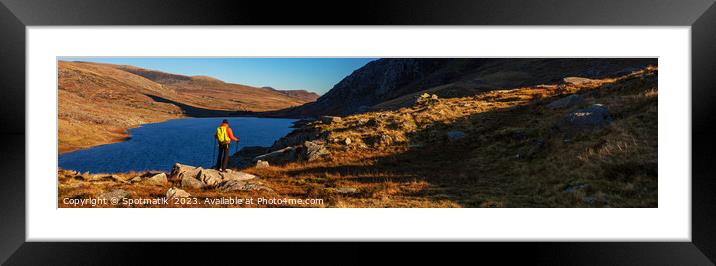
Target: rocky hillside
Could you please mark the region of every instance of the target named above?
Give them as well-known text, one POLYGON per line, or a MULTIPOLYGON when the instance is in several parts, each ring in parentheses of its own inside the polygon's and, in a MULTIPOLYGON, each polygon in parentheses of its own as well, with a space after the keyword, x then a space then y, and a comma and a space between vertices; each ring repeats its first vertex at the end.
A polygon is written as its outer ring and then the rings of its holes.
POLYGON ((426 92, 436 94, 442 98, 462 97, 493 89, 505 89, 554 83, 566 76, 578 76, 588 78, 603 78, 619 76, 651 64, 656 65, 656 59, 546 59, 456 58, 388 58, 374 61, 355 71, 335 85, 331 90, 314 102, 303 106, 282 111, 277 115, 304 116, 331 115, 347 115, 371 110, 397 108, 408 105, 416 96, 426 92))
POLYGON ((267 111, 300 105, 309 101, 304 97, 295 97, 283 92, 228 83, 209 77, 201 76, 190 77, 126 66, 81 62, 71 62, 59 61, 58 66, 58 128, 59 152, 63 152, 119 141, 127 137, 126 130, 142 124, 183 117, 220 116, 232 115, 239 111, 267 111))
POLYGON ((413 101, 412 105, 393 110, 370 112, 342 117, 329 117, 297 123, 296 130, 269 147, 248 147, 233 156, 233 163, 245 171, 265 178, 276 191, 298 195, 327 197, 328 205, 347 207, 441 207, 452 206, 475 207, 657 207, 658 73, 654 66, 613 78, 593 79, 581 77, 564 77, 555 83, 502 90, 491 90, 471 96, 445 99, 433 94, 424 94, 413 101))
MULTIPOLYGON (((655 64, 632 70, 617 60, 611 62, 615 74, 605 74, 604 65, 586 75, 571 75, 576 62, 566 63, 561 70, 545 70, 524 81, 501 72, 502 78, 481 78, 486 83, 455 81, 459 89, 451 90, 451 85, 439 85, 428 91, 398 96, 391 102, 382 101, 386 109, 341 116, 326 116, 298 121, 293 132, 278 140, 270 147, 245 147, 231 158, 232 171, 225 173, 177 164, 170 173, 83 174, 64 170, 58 170, 58 203, 63 207, 403 207, 658 207, 658 69, 655 64), (144 198, 196 200, 199 204, 181 201, 164 205, 141 203, 134 205, 79 206, 71 203, 93 198, 126 200, 144 198), (313 199, 310 204, 258 205, 214 202, 227 197, 281 199, 313 199), (480 89, 481 84, 526 84, 506 89, 480 89), (551 80, 552 71, 563 71, 567 74, 551 80), (457 93, 446 98, 439 94, 448 92, 457 93), (468 88, 468 95, 459 95, 468 88)), ((558 69, 561 61, 525 60, 525 70, 544 63, 558 69)), ((170 113, 172 106, 156 103, 170 113)), ((162 88, 151 86, 145 90, 158 90, 162 88)), ((443 69, 447 66, 423 65, 443 69)), ((469 59, 459 65, 471 64, 469 59)))

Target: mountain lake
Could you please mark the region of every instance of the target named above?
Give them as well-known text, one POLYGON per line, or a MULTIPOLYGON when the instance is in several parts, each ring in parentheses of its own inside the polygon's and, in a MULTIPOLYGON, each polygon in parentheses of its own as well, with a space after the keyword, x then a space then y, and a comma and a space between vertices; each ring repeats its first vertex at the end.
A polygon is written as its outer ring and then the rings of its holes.
POLYGON ((58 158, 58 164, 61 168, 83 172, 98 173, 116 173, 132 171, 148 171, 153 170, 170 171, 175 162, 194 166, 211 167, 215 164, 217 153, 216 142, 213 135, 223 119, 227 119, 234 135, 240 139, 238 145, 232 141, 229 154, 233 154, 239 149, 246 146, 271 146, 275 141, 292 131, 292 125, 295 119, 242 117, 215 117, 213 118, 194 118, 176 119, 158 123, 146 124, 129 130, 130 139, 118 143, 108 144, 62 154, 58 158))

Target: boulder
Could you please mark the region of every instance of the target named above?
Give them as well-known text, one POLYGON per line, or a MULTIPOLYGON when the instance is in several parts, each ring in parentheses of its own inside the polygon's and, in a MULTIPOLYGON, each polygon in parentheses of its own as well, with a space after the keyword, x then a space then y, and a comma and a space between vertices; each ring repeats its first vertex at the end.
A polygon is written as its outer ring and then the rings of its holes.
POLYGON ((570 107, 580 103, 584 101, 584 98, 580 95, 576 94, 572 94, 572 95, 567 96, 552 102, 545 107, 547 107, 551 109, 561 109, 570 107))
POLYGON ((415 104, 417 105, 421 105, 434 103, 439 101, 438 98, 439 98, 438 95, 435 94, 423 93, 415 99, 415 104))
POLYGON ((464 132, 456 130, 452 130, 452 131, 447 132, 447 136, 450 141, 454 141, 459 140, 465 137, 466 135, 464 132))
POLYGON ((242 147, 237 153, 236 153, 231 156, 229 162, 229 166, 234 167, 246 167, 251 166, 253 162, 253 158, 257 157, 257 156, 265 154, 269 152, 269 147, 254 146, 242 147))
POLYGON ((170 188, 169 188, 166 193, 166 197, 167 199, 178 198, 188 197, 192 196, 187 192, 181 189, 174 187, 170 188))
POLYGON ((327 146, 323 143, 315 141, 305 141, 304 144, 303 155, 303 159, 307 161, 313 161, 321 159, 325 156, 329 155, 330 153, 326 147, 327 146))
POLYGON ((200 181, 194 177, 184 176, 181 180, 181 187, 184 188, 200 189, 206 186, 202 181, 200 181))
POLYGON ((346 145, 350 145, 352 142, 353 141, 349 138, 346 138, 344 141, 344 142, 346 145))
POLYGON ((270 167, 269 162, 261 160, 258 160, 256 163, 255 167, 257 168, 261 168, 270 167))
POLYGON ((168 182, 167 175, 164 173, 159 173, 161 174, 157 174, 144 180, 144 184, 145 183, 153 185, 164 185, 168 184, 168 182))
POLYGON ((222 178, 222 183, 223 181, 234 180, 248 180, 256 178, 256 176, 254 175, 242 172, 233 171, 227 168, 227 172, 220 172, 220 174, 222 178))
POLYGON ((142 175, 140 176, 144 178, 154 176, 158 174, 164 173, 161 171, 148 171, 146 172, 142 175))
POLYGON ((117 189, 102 193, 97 198, 110 200, 115 203, 120 200, 126 198, 130 196, 130 193, 122 189, 117 189))
MULTIPOLYGON (((315 140, 321 138, 327 137, 327 132, 321 133, 319 129, 309 127, 307 128, 296 129, 287 135, 275 141, 271 147, 270 150, 274 151, 303 144, 303 142, 308 141, 315 140)), ((261 154, 265 154, 265 152, 261 154)))
POLYGON ((183 165, 178 163, 176 163, 172 169, 170 176, 171 180, 183 180, 185 176, 186 177, 196 178, 202 169, 201 167, 195 167, 187 165, 183 165))
POLYGON ((201 169, 196 179, 197 179, 205 184, 209 186, 213 186, 217 185, 223 181, 222 173, 216 170, 212 169, 201 169))
POLYGON ((587 78, 579 77, 566 77, 563 79, 565 83, 576 85, 582 85, 590 83, 595 81, 595 80, 587 78))
POLYGON ((288 147, 269 153, 258 156, 253 159, 254 162, 261 160, 266 161, 272 164, 280 164, 284 163, 293 162, 297 160, 297 151, 296 147, 288 147))
POLYGON ((342 120, 342 118, 341 117, 331 116, 321 116, 320 119, 322 122, 328 124, 336 122, 341 122, 342 120))
POLYGON ((130 182, 134 183, 142 181, 142 178, 140 176, 136 176, 128 181, 130 181, 130 182))
POLYGON ((178 167, 173 171, 175 176, 181 176, 180 188, 187 188, 198 189, 208 187, 217 187, 220 183, 231 180, 238 180, 243 181, 256 178, 256 176, 246 173, 229 169, 224 172, 222 172, 212 169, 204 169, 200 167, 195 168, 190 166, 183 165, 178 167), (196 175, 192 174, 196 172, 196 175))
POLYGON ((220 184, 217 189, 223 192, 238 191, 273 191, 273 190, 257 183, 243 180, 229 180, 220 184))
POLYGON ((561 123, 562 126, 583 127, 602 127, 608 125, 612 120, 607 108, 600 104, 595 104, 590 107, 582 109, 577 110, 568 114, 564 118, 561 123))

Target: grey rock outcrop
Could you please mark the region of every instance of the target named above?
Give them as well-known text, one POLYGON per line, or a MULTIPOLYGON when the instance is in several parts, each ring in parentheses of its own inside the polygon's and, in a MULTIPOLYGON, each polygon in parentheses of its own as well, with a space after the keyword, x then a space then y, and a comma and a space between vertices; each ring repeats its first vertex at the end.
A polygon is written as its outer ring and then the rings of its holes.
POLYGON ((297 154, 297 147, 287 147, 282 149, 258 156, 253 159, 254 162, 260 160, 269 162, 271 164, 282 164, 295 161, 298 159, 297 154))
POLYGON ((314 128, 301 128, 293 131, 287 135, 274 142, 269 151, 274 151, 290 147, 301 145, 306 141, 311 141, 323 138, 326 136, 314 128))
POLYGON ((180 183, 182 188, 200 189, 206 186, 206 184, 199 180, 194 177, 185 176, 181 179, 180 183))
POLYGON ((257 177, 254 175, 238 171, 239 172, 235 171, 228 169, 227 168, 227 172, 220 172, 220 174, 222 178, 222 183, 223 181, 236 180, 240 180, 242 181, 254 179, 257 177))
POLYGON ((239 168, 251 166, 254 162, 253 159, 257 156, 265 154, 269 151, 269 147, 253 146, 247 146, 249 147, 244 147, 230 157, 229 164, 230 167, 235 167, 239 168))
POLYGON ((454 141, 462 139, 467 135, 462 131, 454 130, 447 132, 447 136, 450 141, 454 141))
POLYGON ((213 186, 217 185, 223 181, 223 178, 219 171, 218 171, 211 169, 201 169, 199 173, 196 177, 198 180, 209 186, 213 186))
POLYGON ((161 173, 152 176, 144 180, 143 179, 144 183, 154 185, 164 185, 168 184, 168 179, 166 174, 165 173, 161 173))
POLYGON ((595 104, 590 107, 582 109, 577 110, 566 115, 561 123, 562 127, 602 127, 608 125, 612 120, 607 107, 600 104, 595 104))
POLYGON ((269 162, 261 160, 257 160, 255 167, 258 168, 263 168, 268 167, 270 166, 269 162))
POLYGON ((107 192, 101 193, 97 198, 110 200, 116 202, 119 200, 126 198, 130 196, 130 193, 122 189, 116 189, 107 192))
POLYGON ((204 188, 219 188, 226 185, 224 183, 237 181, 246 182, 253 184, 253 179, 257 179, 255 175, 229 169, 225 172, 221 172, 213 169, 204 169, 200 167, 194 167, 180 164, 176 164, 172 172, 172 179, 174 180, 178 179, 178 176, 181 176, 180 183, 181 188, 201 189, 204 188))
POLYGON ((241 180, 230 180, 220 184, 216 189, 223 192, 240 191, 274 191, 267 187, 254 182, 250 182, 241 180))
POLYGON ((199 173, 202 169, 201 167, 195 167, 176 163, 173 167, 170 176, 173 180, 182 180, 185 178, 183 177, 188 177, 195 178, 199 173))
POLYGON ((328 124, 334 123, 337 122, 341 122, 342 120, 342 118, 341 117, 331 116, 321 116, 320 119, 323 123, 328 124))
POLYGON ((174 187, 170 188, 169 188, 166 193, 166 197, 167 199, 178 198, 190 197, 191 196, 190 193, 187 192, 181 189, 174 187))
POLYGON ((330 154, 324 143, 313 141, 304 141, 303 158, 307 161, 312 161, 319 160, 330 154))
POLYGON ((584 98, 580 95, 576 94, 572 94, 572 95, 567 96, 552 102, 545 107, 547 107, 551 109, 559 109, 571 107, 584 101, 584 98))
POLYGON ((567 83, 575 85, 582 85, 593 82, 595 81, 592 79, 580 77, 567 77, 562 80, 566 83, 567 83))

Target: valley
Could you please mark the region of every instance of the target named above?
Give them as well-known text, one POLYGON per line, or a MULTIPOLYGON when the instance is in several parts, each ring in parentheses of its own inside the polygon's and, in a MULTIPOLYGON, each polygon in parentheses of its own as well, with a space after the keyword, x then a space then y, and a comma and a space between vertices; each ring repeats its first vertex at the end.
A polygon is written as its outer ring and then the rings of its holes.
POLYGON ((125 140, 129 137, 126 130, 140 125, 187 117, 235 116, 243 112, 258 112, 282 109, 303 104, 316 99, 318 95, 302 91, 288 92, 229 83, 205 76, 184 76, 130 66, 83 62, 58 61, 58 152, 62 153, 103 144, 113 143, 125 140))
MULTIPOLYGON (((76 207, 62 202, 61 198, 197 198, 201 201, 223 197, 321 199, 318 205, 288 204, 274 207, 420 207, 658 207, 658 123, 658 69, 655 59, 453 59, 449 60, 379 59, 355 71, 314 102, 294 103, 290 93, 277 93, 269 87, 261 91, 271 106, 233 105, 231 101, 214 99, 200 91, 227 89, 223 86, 200 89, 215 81, 200 77, 184 78, 125 67, 94 70, 99 71, 123 71, 131 75, 121 79, 98 79, 95 83, 128 88, 125 92, 86 95, 85 89, 73 92, 84 97, 131 99, 116 107, 118 114, 127 111, 125 121, 135 116, 135 122, 186 116, 181 104, 197 108, 220 107, 219 111, 239 111, 256 116, 304 118, 293 125, 293 131, 268 146, 245 147, 231 157, 232 172, 222 173, 194 166, 176 165, 169 172, 83 173, 62 169, 58 170, 59 207, 76 207), (160 97, 150 101, 139 94, 160 97)), ((190 204, 180 203, 160 207, 273 207, 267 206, 190 204)), ((82 114, 95 111, 89 108, 76 111, 82 114)), ((130 207, 158 207, 149 204, 130 207)))

